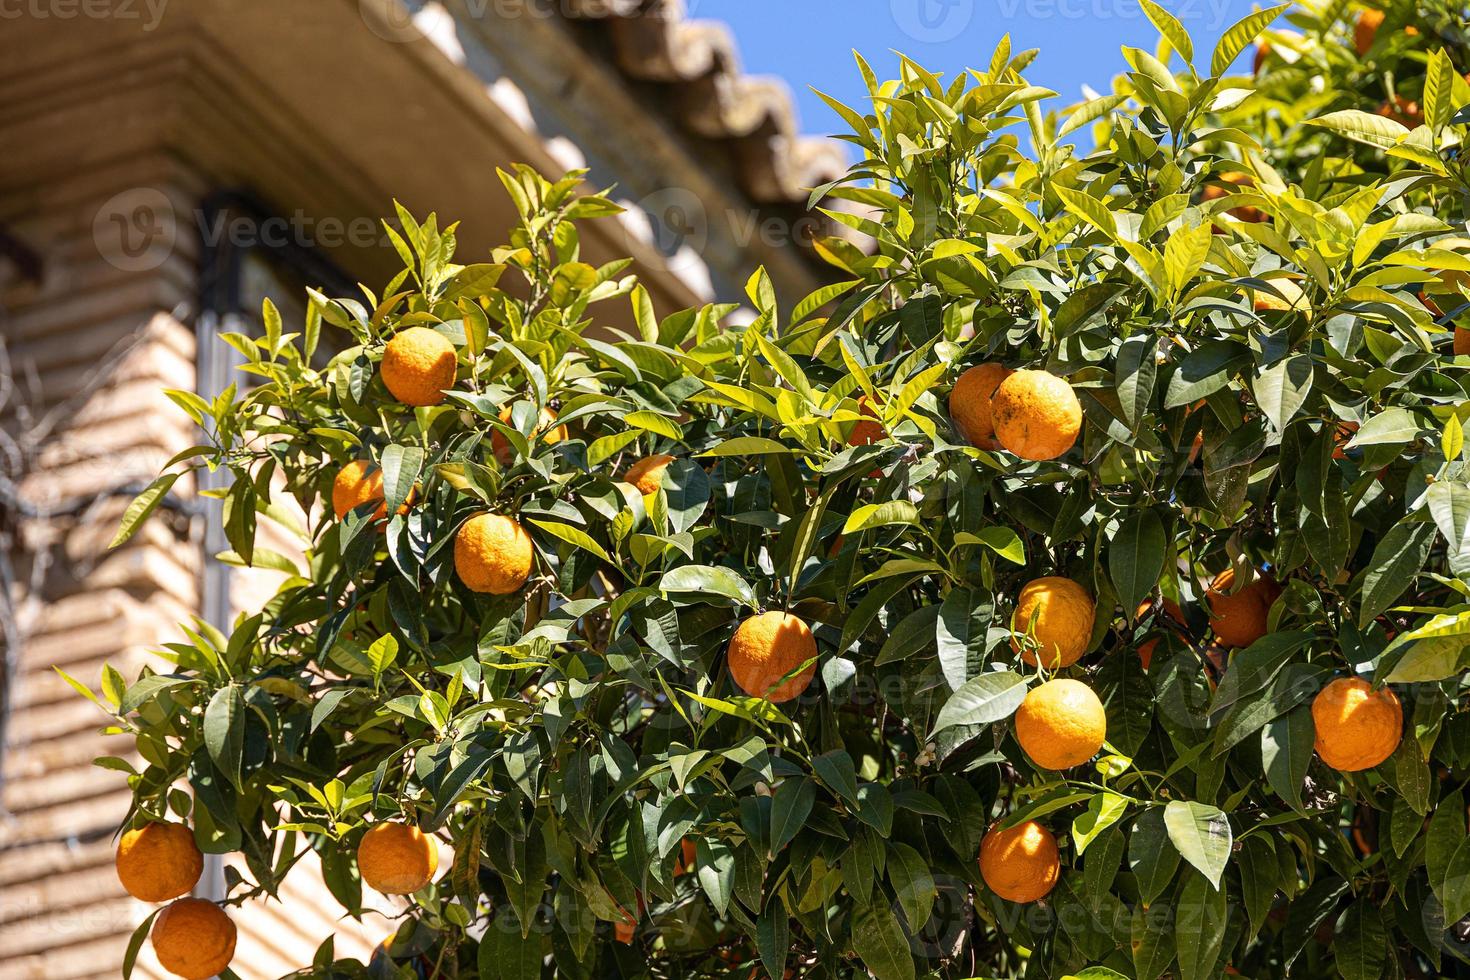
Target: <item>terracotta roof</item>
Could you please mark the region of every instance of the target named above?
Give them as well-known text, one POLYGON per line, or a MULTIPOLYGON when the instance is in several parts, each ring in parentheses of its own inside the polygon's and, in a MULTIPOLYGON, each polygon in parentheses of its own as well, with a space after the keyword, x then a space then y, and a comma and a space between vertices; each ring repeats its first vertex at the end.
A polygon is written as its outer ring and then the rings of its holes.
POLYGON ((683 0, 568 0, 559 8, 568 19, 599 23, 610 42, 611 60, 628 80, 659 88, 657 103, 688 135, 720 144, 737 163, 737 180, 756 203, 805 205, 810 188, 840 177, 848 167, 842 144, 826 138, 801 136, 792 93, 781 79, 746 75, 741 68, 737 45, 729 27, 717 21, 687 19, 683 0))

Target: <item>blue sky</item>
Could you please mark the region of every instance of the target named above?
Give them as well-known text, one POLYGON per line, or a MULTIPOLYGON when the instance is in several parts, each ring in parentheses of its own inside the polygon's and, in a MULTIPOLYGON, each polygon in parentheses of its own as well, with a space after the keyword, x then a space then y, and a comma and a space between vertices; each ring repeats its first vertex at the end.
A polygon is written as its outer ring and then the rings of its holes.
MULTIPOLYGON (((865 94, 850 52, 860 50, 882 77, 896 75, 895 49, 948 78, 967 67, 985 67, 1000 37, 1010 32, 1014 51, 1038 47, 1042 53, 1027 72, 1028 80, 1059 92, 1058 106, 1080 99, 1084 83, 1104 92, 1112 76, 1126 67, 1119 50, 1125 44, 1152 51, 1159 36, 1135 0, 685 0, 692 17, 724 20, 736 33, 746 72, 784 76, 798 98, 803 132, 823 135, 841 130, 844 124, 808 88, 813 85, 845 102, 863 107, 865 94)), ((1228 27, 1257 8, 1251 0, 1159 0, 1185 24, 1196 44, 1196 64, 1207 64, 1216 40, 1228 27)))

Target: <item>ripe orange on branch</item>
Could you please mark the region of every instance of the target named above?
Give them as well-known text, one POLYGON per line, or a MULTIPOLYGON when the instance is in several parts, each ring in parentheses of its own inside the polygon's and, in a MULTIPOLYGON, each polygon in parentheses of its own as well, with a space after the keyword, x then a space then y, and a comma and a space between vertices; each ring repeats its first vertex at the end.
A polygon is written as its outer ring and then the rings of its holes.
MULTIPOLYGON (((368 460, 354 460, 343 466, 334 479, 331 494, 333 510, 339 521, 357 507, 372 501, 378 501, 379 505, 372 515, 372 520, 383 520, 387 515, 382 469, 368 460)), ((406 514, 415 494, 411 490, 408 498, 395 513, 406 514)))
POLYGON ((1018 903, 1034 902, 1048 895, 1058 882, 1060 870, 1059 851, 1054 837, 1049 830, 1034 821, 1025 821, 1007 830, 993 824, 982 839, 979 861, 982 878, 991 891, 1005 900, 1018 903))
POLYGON ((237 937, 236 927, 223 910, 213 902, 196 898, 182 898, 163 909, 155 920, 151 932, 151 943, 160 964, 167 971, 186 980, 207 980, 225 970, 233 959, 237 937))
POLYGON ((1036 665, 1039 657, 1042 665, 1052 669, 1071 666, 1087 651, 1094 625, 1095 603, 1084 587, 1070 579, 1049 576, 1034 580, 1026 585, 1019 594, 1011 625, 1013 635, 1012 646, 1027 664, 1036 665), (1030 635, 1034 636, 1036 647, 1023 643, 1021 638, 1030 635), (1031 628, 1034 617, 1034 634, 1031 628))
POLYGON ((197 883, 202 873, 203 857, 188 826, 180 823, 152 822, 138 828, 129 830, 122 835, 116 852, 115 865, 118 879, 129 894, 142 901, 157 903, 187 895, 197 883))
POLYGON ((457 532, 454 545, 454 561, 458 577, 471 591, 500 595, 510 594, 521 588, 530 576, 534 559, 534 549, 532 539, 522 526, 512 518, 490 513, 481 513, 468 519, 457 532))
MULTIPOLYGON (((1182 608, 1173 600, 1166 598, 1161 603, 1163 615, 1181 627, 1188 626, 1182 608)), ((1151 665, 1151 660, 1159 641, 1157 637, 1146 641, 1138 647, 1138 653, 1145 672, 1151 665)), ((1151 607, 1151 602, 1146 600, 1137 607, 1135 618, 1141 617, 1147 614, 1151 607)), ((1155 632, 1162 626, 1168 626, 1161 620, 1155 620, 1155 632)))
POLYGON ((770 611, 744 620, 736 630, 727 648, 727 657, 734 682, 748 695, 778 703, 792 700, 805 690, 814 676, 816 668, 817 646, 812 632, 801 619, 788 613, 770 611), (790 674, 808 660, 813 662, 796 673, 790 674))
POLYGON ((1082 412, 1080 403, 1068 382, 1043 370, 1021 370, 1010 374, 996 389, 990 405, 996 439, 1004 449, 1024 459, 1039 461, 1054 459, 1063 455, 1074 446, 1081 430, 1082 412))
POLYGON ((669 465, 676 458, 668 454, 654 454, 640 459, 630 466, 622 477, 622 481, 637 488, 640 493, 645 495, 657 492, 660 488, 663 475, 669 465))
POLYGON ((412 406, 430 406, 440 404, 446 397, 445 392, 454 385, 458 358, 453 344, 440 333, 425 327, 410 327, 395 334, 387 343, 380 370, 383 381, 394 397, 404 404, 412 406))
POLYGON ((862 446, 871 445, 882 440, 886 434, 871 400, 867 395, 862 395, 857 401, 862 419, 853 424, 846 441, 849 446, 862 446))
POLYGON ((1261 574, 1248 585, 1232 594, 1235 578, 1234 568, 1228 568, 1214 578, 1205 596, 1210 612, 1210 625, 1219 641, 1229 647, 1246 647, 1260 639, 1267 633, 1269 610, 1281 591, 1276 582, 1261 574))
POLYGON ((1015 715, 1015 730, 1018 741, 1028 757, 1041 769, 1062 770, 1081 764, 1094 756, 1102 746, 1106 737, 1106 717, 1102 703, 1088 685, 1072 679, 1053 679, 1029 691, 1015 715))
POLYGON ((1315 731, 1315 750, 1325 764, 1340 771, 1354 772, 1373 768, 1393 755, 1402 738, 1403 716, 1401 703, 1393 691, 1386 687, 1375 690, 1369 682, 1361 678, 1336 678, 1313 699, 1311 710, 1315 731))
POLYGON ((968 369, 960 375, 951 391, 948 402, 950 416, 958 434, 973 446, 985 450, 992 450, 996 448, 992 408, 992 400, 997 388, 1013 371, 998 363, 985 363, 968 369))
POLYGON ((432 878, 438 867, 438 853, 436 841, 416 826, 394 821, 385 821, 375 825, 362 836, 357 853, 359 872, 364 883, 384 894, 410 894, 425 886, 432 878))

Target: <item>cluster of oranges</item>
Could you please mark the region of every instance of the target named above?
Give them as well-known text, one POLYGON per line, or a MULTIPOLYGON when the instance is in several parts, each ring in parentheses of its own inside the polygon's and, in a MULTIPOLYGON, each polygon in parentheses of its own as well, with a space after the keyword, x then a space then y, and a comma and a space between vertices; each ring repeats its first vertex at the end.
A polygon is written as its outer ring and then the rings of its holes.
POLYGON ((219 905, 204 899, 188 897, 203 873, 203 856, 186 824, 159 821, 147 823, 122 834, 116 854, 115 865, 118 877, 125 890, 136 899, 151 903, 171 902, 156 917, 150 936, 154 952, 163 968, 185 980, 206 980, 224 970, 233 958, 238 930, 219 905))
MULTIPOLYGON (((160 966, 184 980, 206 980, 224 971, 233 959, 237 938, 236 926, 216 902, 188 896, 202 876, 203 856, 188 825, 155 820, 123 833, 115 857, 116 873, 125 890, 136 899, 152 903, 170 902, 157 916, 149 936, 160 966)), ((376 823, 363 837, 356 852, 362 881, 384 894, 399 895, 415 892, 431 880, 439 865, 436 840, 410 825, 393 820, 376 823)))

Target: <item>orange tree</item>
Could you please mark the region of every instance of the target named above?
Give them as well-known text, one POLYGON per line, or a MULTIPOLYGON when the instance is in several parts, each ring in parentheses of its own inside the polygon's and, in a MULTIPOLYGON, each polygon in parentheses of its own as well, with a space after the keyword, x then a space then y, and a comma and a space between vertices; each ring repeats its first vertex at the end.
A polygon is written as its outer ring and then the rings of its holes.
MULTIPOLYGON (((1399 3, 1355 54, 1374 17, 1342 1, 1297 10, 1249 76, 1229 71, 1280 9, 1247 17, 1205 61, 1174 17, 1141 0, 1164 39, 1155 53, 1130 48, 1113 94, 1053 114, 1021 73, 1035 55, 1001 45, 985 67, 944 80, 907 61, 899 81, 868 79, 870 106, 839 107, 863 160, 829 192, 872 247, 819 241, 842 281, 787 306, 758 271, 746 286, 754 321, 729 327, 725 305, 659 315, 621 262, 595 269, 579 260, 577 223, 616 211, 606 199, 520 169, 502 176, 521 221, 487 263, 456 265, 453 231, 400 211, 393 237, 406 267, 379 295, 311 298, 297 333, 266 305, 263 337, 235 336, 249 383, 213 402, 172 393, 208 434, 131 506, 118 537, 127 538, 189 467, 228 468, 226 560, 285 571, 277 596, 224 631, 196 622, 138 679, 104 676, 105 708, 137 742, 134 799, 118 867, 140 898, 163 902, 190 889, 203 852, 240 852, 224 907, 270 898, 301 857, 315 851, 335 900, 355 915, 367 889, 402 896, 400 927, 368 963, 340 959, 329 939, 301 977, 972 977, 1438 976, 1464 968, 1470 873, 1464 786, 1470 739, 1461 673, 1470 636, 1470 498, 1463 439, 1468 361, 1453 345, 1467 303, 1465 22, 1399 3), (299 556, 255 544, 257 520, 293 525, 288 498, 305 512, 299 556), (1372 108, 1397 96, 1418 104, 1412 127, 1372 108), (627 333, 598 322, 612 302, 633 307, 627 333), (314 355, 325 330, 339 350, 323 368, 314 355), (1094 150, 1066 142, 1090 126, 1094 150)), ((152 927, 160 957, 179 976, 207 975, 234 947, 234 928, 190 904, 152 927)))

